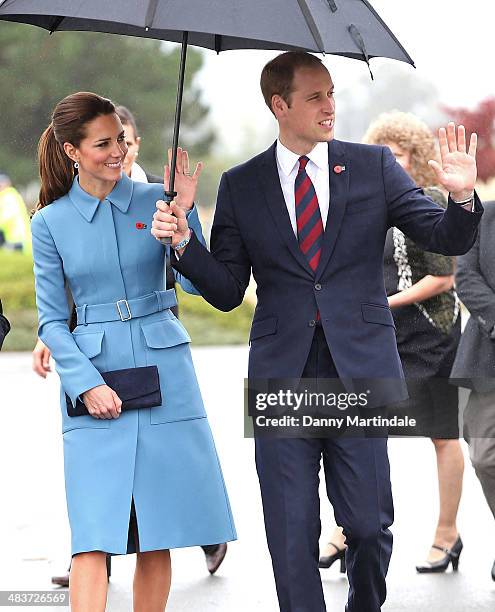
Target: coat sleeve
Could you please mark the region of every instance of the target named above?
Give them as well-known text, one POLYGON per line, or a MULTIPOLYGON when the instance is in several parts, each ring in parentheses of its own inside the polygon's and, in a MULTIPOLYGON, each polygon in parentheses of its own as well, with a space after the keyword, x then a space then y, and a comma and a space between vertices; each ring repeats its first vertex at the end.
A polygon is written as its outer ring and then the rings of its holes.
POLYGON ((73 402, 86 391, 96 386, 105 384, 101 375, 88 358, 79 349, 68 327, 69 311, 64 283, 63 264, 51 234, 42 213, 38 212, 33 218, 31 226, 33 249, 36 296, 39 322, 38 327, 38 335, 51 351, 56 363, 56 369, 60 377, 62 386, 73 402))
POLYGON ((495 326, 495 293, 486 280, 481 271, 479 257, 480 251, 479 236, 473 247, 468 253, 457 259, 456 282, 456 287, 459 297, 469 311, 472 317, 476 319, 480 327, 485 333, 489 335, 495 326))
MULTIPOLYGON (((190 228, 197 237, 200 243, 205 247, 206 243, 202 232, 202 228, 196 205, 195 204, 187 216, 187 220, 190 228)), ((189 294, 200 295, 200 293, 192 283, 182 274, 176 270, 174 270, 175 281, 179 283, 182 289, 189 294)), ((172 260, 176 259, 172 253, 172 260)))
POLYGON ((173 262, 174 268, 180 272, 190 280, 206 300, 215 307, 223 311, 229 311, 240 305, 249 282, 251 270, 251 262, 247 252, 235 217, 228 175, 223 174, 220 184, 211 235, 211 254, 200 241, 194 231, 191 240, 180 259, 173 262))
POLYGON ((396 161, 388 147, 382 147, 382 168, 386 202, 388 207, 389 225, 397 227, 412 240, 425 250, 446 255, 462 255, 470 249, 476 238, 478 225, 482 216, 483 208, 476 194, 474 212, 467 211, 449 198, 447 209, 443 209, 424 194, 396 161))

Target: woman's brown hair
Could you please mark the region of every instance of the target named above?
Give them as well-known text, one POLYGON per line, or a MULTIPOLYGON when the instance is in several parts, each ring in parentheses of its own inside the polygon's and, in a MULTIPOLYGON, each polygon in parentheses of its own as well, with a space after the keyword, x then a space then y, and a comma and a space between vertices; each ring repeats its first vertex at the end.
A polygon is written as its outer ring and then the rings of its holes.
POLYGON ((87 123, 102 115, 108 115, 115 112, 115 106, 110 100, 90 92, 78 92, 68 96, 59 102, 54 109, 51 122, 41 136, 38 147, 38 160, 41 185, 38 203, 35 210, 41 209, 69 192, 76 172, 72 162, 65 152, 63 146, 67 142, 78 148, 85 136, 87 123))

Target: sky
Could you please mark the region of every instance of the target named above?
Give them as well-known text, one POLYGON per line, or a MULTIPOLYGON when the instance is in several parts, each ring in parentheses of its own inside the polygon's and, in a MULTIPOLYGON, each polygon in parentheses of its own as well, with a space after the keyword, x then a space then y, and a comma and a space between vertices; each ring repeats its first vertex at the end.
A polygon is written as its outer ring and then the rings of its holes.
MULTIPOLYGON (((473 106, 482 99, 495 95, 495 72, 493 65, 495 58, 495 2, 490 0, 382 0, 370 0, 374 7, 415 61, 416 69, 396 61, 377 59, 371 61, 371 68, 387 65, 387 71, 414 71, 419 78, 431 80, 439 90, 441 102, 451 106, 473 106)), ((196 79, 204 99, 211 107, 211 119, 218 133, 217 149, 234 155, 242 148, 252 148, 253 152, 261 150, 271 142, 276 135, 275 123, 263 101, 259 88, 259 75, 264 64, 278 53, 245 50, 224 52, 218 55, 211 51, 204 51, 206 63, 196 79)), ((332 74, 336 87, 337 118, 335 131, 338 138, 339 91, 349 89, 369 71, 364 62, 326 55, 323 61, 332 74)), ((373 90, 371 79, 368 86, 373 90)))

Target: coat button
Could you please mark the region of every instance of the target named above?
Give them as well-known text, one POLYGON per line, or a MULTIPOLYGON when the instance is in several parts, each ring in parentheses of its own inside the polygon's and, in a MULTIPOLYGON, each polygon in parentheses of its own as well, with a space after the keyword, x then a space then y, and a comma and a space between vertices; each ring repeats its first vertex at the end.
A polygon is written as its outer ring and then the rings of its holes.
POLYGON ((322 287, 321 284, 317 283, 318 284, 315 284, 314 288, 316 289, 314 290, 320 291, 322 287))
POLYGON ((308 324, 310 328, 311 327, 315 327, 316 325, 316 321, 314 320, 310 320, 308 324))

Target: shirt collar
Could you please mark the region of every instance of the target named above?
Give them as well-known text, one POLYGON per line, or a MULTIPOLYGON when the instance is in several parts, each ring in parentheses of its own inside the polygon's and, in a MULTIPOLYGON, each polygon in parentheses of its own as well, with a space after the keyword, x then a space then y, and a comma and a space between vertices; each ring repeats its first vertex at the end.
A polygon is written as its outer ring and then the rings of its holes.
MULTIPOLYGON (((286 147, 277 139, 276 157, 282 170, 287 177, 291 174, 299 160, 299 155, 293 152, 286 147)), ((328 142, 318 142, 311 152, 306 155, 319 169, 328 171, 328 142)))
MULTIPOLYGON (((80 187, 77 175, 68 194, 71 201, 79 212, 88 222, 92 222, 96 211, 100 201, 95 197, 89 194, 80 187)), ((121 178, 115 185, 113 189, 105 199, 118 208, 121 212, 126 213, 129 207, 133 190, 133 181, 123 172, 121 178)))

